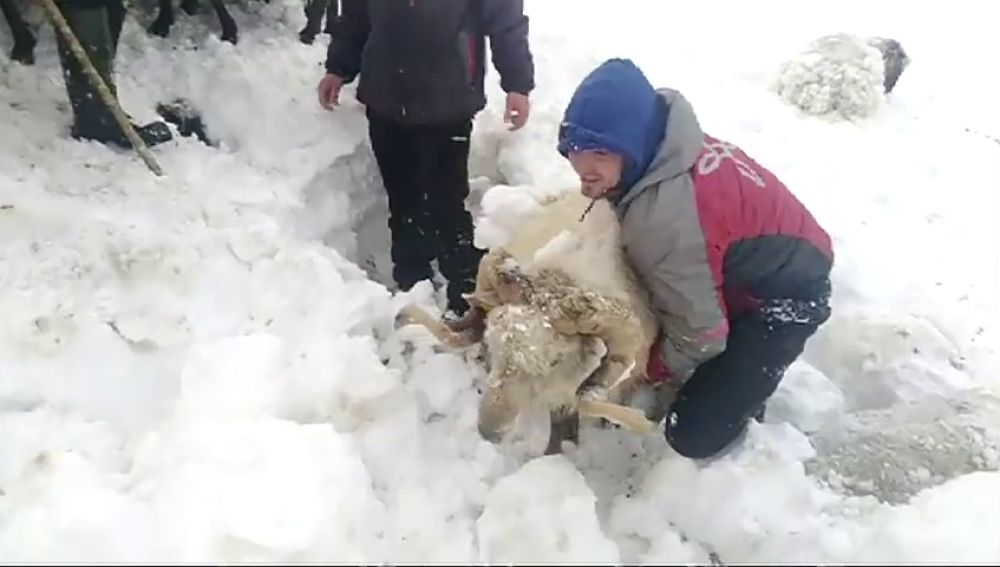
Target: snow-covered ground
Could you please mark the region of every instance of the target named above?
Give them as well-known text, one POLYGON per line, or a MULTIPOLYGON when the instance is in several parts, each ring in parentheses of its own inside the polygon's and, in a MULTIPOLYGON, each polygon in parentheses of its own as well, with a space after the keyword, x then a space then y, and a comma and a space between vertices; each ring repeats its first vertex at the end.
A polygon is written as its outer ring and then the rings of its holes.
POLYGON ((679 88, 690 98, 708 132, 735 142, 780 174, 836 239, 835 313, 785 379, 762 426, 753 425, 744 447, 708 465, 673 455, 658 433, 643 438, 618 430, 584 430, 580 449, 539 459, 544 430, 497 447, 480 439, 474 425, 481 369, 453 354, 438 353, 416 329, 392 330, 393 313, 406 301, 434 301, 430 285, 395 297, 376 281, 385 273, 384 208, 359 106, 351 97, 333 114, 321 110, 314 99, 326 41, 303 47, 295 35, 304 20, 297 0, 274 0, 233 9, 242 30, 239 46, 219 43, 212 13, 196 19, 181 14, 170 39, 151 38, 134 19, 126 25, 118 61, 120 97, 137 120, 151 119, 154 102, 184 95, 201 108, 219 149, 185 138, 155 149, 168 176, 157 180, 133 155, 67 139, 68 111, 50 28, 44 28, 34 69, 0 60, 0 562, 24 561, 661 562, 999 562, 1000 553, 1000 167, 1000 89, 989 55, 1000 49, 988 3, 826 2, 528 1, 538 81, 530 125, 519 133, 504 132, 495 73, 490 106, 476 124, 473 165, 478 191, 502 183, 482 200, 481 243, 496 239, 536 195, 572 186, 572 174, 553 147, 561 111, 578 80, 605 56, 633 57, 656 83, 679 88), (885 108, 855 125, 801 116, 768 89, 777 66, 819 35, 842 31, 900 39, 913 60, 885 108))

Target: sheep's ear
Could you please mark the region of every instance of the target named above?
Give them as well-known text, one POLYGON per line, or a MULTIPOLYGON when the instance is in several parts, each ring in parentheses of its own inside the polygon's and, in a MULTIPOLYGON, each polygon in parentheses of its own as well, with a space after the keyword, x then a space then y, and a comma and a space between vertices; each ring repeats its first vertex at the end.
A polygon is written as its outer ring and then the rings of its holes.
POLYGON ((470 346, 476 342, 474 338, 467 335, 454 332, 439 319, 430 315, 427 311, 417 305, 407 305, 396 315, 395 322, 397 328, 409 325, 418 325, 424 327, 439 341, 449 347, 458 349, 470 346))
POLYGON ((647 419, 641 410, 609 402, 581 399, 578 405, 578 410, 581 416, 603 418, 623 426, 639 434, 645 434, 654 430, 657 425, 647 419))

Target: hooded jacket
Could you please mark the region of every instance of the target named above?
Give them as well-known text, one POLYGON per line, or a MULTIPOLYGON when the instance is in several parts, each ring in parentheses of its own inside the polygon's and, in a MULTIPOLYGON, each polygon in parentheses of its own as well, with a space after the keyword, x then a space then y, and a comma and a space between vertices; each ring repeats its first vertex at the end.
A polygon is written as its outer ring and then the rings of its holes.
POLYGON ((582 82, 567 108, 560 131, 559 150, 564 156, 574 149, 602 149, 622 154, 626 165, 615 199, 626 256, 650 294, 651 303, 660 320, 662 339, 659 352, 672 380, 685 381, 698 366, 725 350, 731 319, 770 299, 811 299, 829 293, 829 275, 833 262, 832 241, 803 204, 771 173, 736 146, 703 133, 691 104, 677 90, 653 88, 639 69, 628 60, 614 59, 603 63, 582 82))

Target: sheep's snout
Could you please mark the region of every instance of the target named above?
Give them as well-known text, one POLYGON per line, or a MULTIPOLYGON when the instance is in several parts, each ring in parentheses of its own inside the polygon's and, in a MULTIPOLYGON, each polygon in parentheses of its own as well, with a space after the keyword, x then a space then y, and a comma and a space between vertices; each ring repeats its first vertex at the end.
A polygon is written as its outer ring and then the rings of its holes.
POLYGON ((487 441, 494 444, 498 444, 502 442, 509 430, 508 428, 496 429, 492 429, 492 426, 486 425, 488 424, 478 423, 478 429, 479 433, 482 438, 487 441))

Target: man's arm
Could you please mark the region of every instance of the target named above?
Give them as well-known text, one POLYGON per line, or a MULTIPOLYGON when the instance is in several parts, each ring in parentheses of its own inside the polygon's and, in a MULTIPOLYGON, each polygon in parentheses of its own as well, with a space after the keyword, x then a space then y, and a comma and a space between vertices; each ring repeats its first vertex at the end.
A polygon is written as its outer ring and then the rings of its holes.
POLYGON ((370 31, 370 26, 367 7, 367 0, 341 0, 341 16, 333 27, 325 66, 328 73, 339 76, 346 83, 352 82, 360 71, 362 53, 370 31))
POLYGON ((501 77, 501 88, 508 93, 517 93, 528 95, 534 88, 534 66, 528 40, 529 19, 523 12, 523 0, 480 0, 480 22, 483 32, 489 37, 493 63, 501 77))
POLYGON ((729 329, 723 300, 716 286, 708 260, 705 239, 697 214, 676 214, 663 222, 649 223, 641 240, 630 254, 636 261, 636 270, 648 289, 653 309, 660 321, 661 333, 660 343, 651 350, 648 368, 662 375, 649 378, 685 382, 698 366, 725 350, 729 329))

